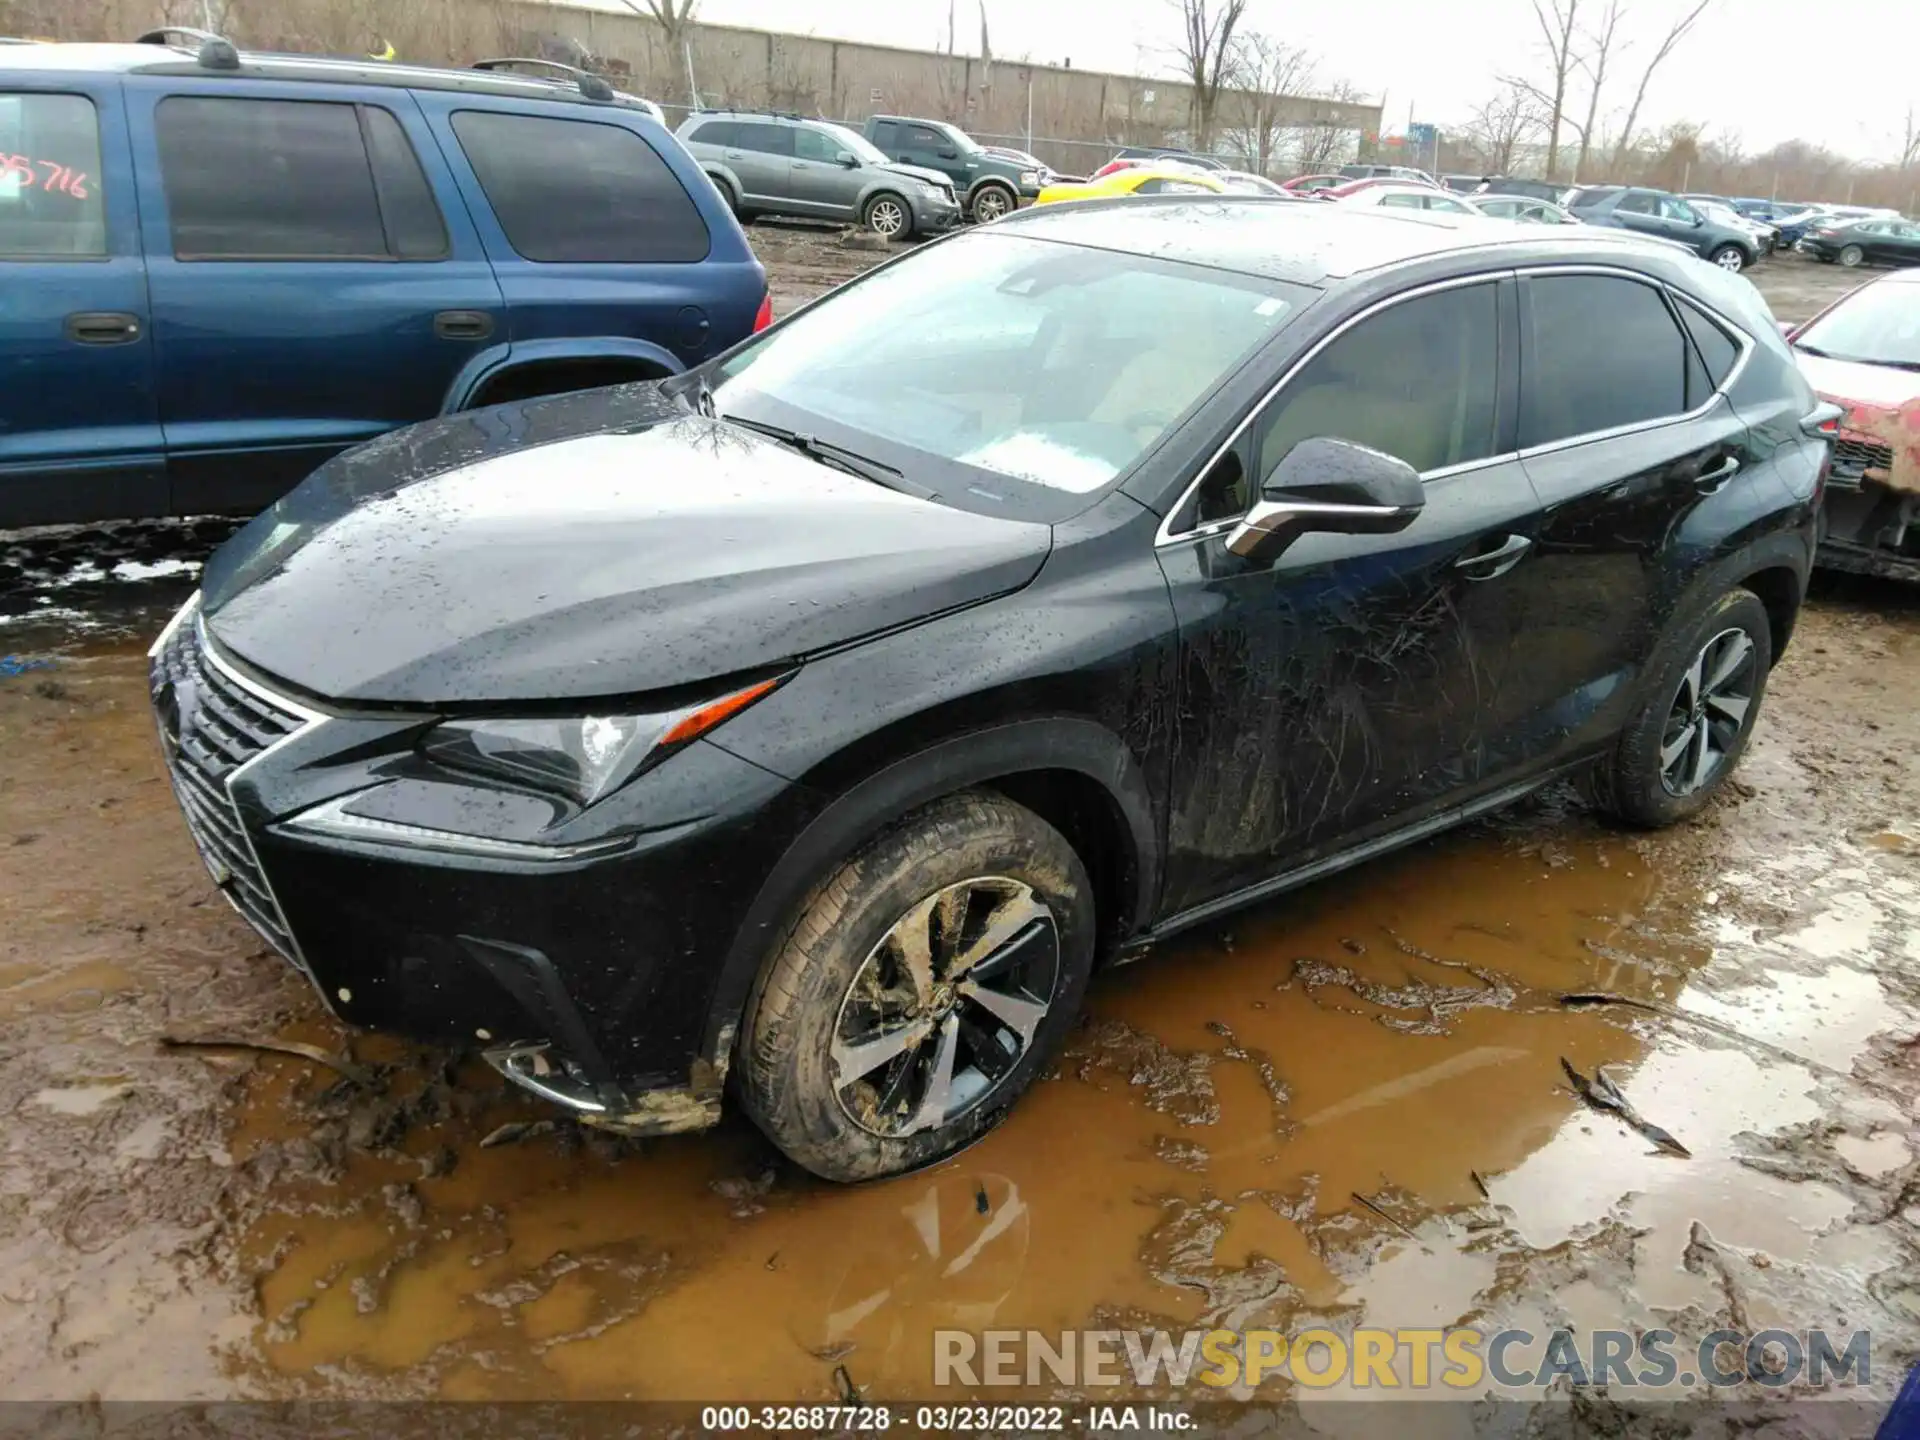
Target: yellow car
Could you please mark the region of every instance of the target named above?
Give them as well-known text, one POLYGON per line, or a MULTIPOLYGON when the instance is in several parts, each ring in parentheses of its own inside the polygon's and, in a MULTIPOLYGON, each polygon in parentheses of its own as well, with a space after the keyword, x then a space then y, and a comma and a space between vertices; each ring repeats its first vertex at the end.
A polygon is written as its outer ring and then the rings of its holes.
POLYGON ((1131 195, 1182 193, 1187 194, 1226 193, 1227 187, 1209 175, 1194 170, 1163 167, 1140 166, 1123 169, 1088 182, 1056 184, 1044 188, 1034 201, 1035 205, 1066 201, 1106 198, 1131 195))

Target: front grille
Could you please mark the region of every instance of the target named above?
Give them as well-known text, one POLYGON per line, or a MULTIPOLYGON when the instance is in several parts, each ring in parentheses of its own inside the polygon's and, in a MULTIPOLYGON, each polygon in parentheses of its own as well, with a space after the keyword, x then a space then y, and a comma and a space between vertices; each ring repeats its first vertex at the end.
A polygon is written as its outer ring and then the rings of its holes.
POLYGON ((1890 446, 1869 441, 1843 437, 1834 444, 1834 468, 1837 474, 1849 477, 1859 477, 1869 468, 1887 472, 1892 468, 1893 454, 1890 446))
POLYGON ((284 916, 269 887, 228 784, 238 769, 307 723, 306 716, 273 703, 257 691, 239 684, 207 655, 195 615, 174 628, 150 659, 150 683, 168 771, 194 840, 216 884, 239 911, 274 948, 295 964, 302 963, 284 916))

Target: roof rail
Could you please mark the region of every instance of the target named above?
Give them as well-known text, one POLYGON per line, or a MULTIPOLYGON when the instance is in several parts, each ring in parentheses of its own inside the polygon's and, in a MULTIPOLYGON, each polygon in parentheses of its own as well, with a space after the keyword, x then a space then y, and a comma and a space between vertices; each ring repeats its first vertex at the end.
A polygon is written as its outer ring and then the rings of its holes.
POLYGON ((195 49, 197 63, 206 69, 235 70, 239 68, 238 51, 229 40, 213 32, 182 26, 164 26, 137 36, 135 43, 195 49))
POLYGON ((584 98, 599 101, 613 101, 616 93, 606 80, 580 68, 536 57, 500 57, 475 61, 469 68, 480 71, 506 71, 515 66, 527 66, 553 72, 576 85, 584 98))

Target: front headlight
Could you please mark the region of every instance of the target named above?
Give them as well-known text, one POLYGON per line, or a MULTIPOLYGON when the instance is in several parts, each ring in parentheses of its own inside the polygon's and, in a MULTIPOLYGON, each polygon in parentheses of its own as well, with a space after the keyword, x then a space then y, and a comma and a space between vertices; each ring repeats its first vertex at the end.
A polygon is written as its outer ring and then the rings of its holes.
POLYGON ((492 776, 532 788, 565 794, 585 807, 621 786, 649 764, 694 741, 775 689, 785 677, 766 680, 700 704, 652 714, 549 718, 482 718, 450 720, 430 729, 419 744, 423 754, 450 768, 492 776))
POLYGON ((1036 171, 1025 171, 1020 174, 1019 181, 1022 185, 1031 186, 1040 184, 1042 179, 1040 173, 1036 171))

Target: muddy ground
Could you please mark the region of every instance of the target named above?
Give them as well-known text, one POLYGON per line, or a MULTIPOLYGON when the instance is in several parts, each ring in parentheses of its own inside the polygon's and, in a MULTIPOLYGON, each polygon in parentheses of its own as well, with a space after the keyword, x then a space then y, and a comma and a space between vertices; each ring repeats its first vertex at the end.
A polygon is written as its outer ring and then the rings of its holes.
MULTIPOLYGON (((486 1147, 500 1126, 543 1118, 471 1061, 342 1031, 216 895, 190 845, 161 772, 145 700, 143 647, 226 525, 108 528, 0 541, 0 1342, 0 1395, 17 1399, 288 1397, 803 1399, 929 1397, 933 1329, 1451 1324, 1604 1327, 1872 1330, 1874 1394, 1886 1398, 1920 1347, 1920 591, 1823 581, 1777 674, 1738 785, 1698 824, 1649 838, 1604 829, 1564 790, 1267 907, 1098 980, 1068 1053, 997 1134, 944 1167, 884 1185, 838 1189, 798 1174, 737 1120, 710 1135, 625 1145, 563 1129, 486 1147), (1669 1154, 1573 1093, 1562 1065, 1609 1071, 1633 1106, 1691 1153, 1669 1154), (167 1038, 300 1041, 352 1059, 357 1081, 299 1056, 165 1046, 167 1038), (1622 998, 1569 1007, 1568 992, 1622 998)), ((783 310, 871 261, 821 235, 756 227, 783 310)), ((1838 284, 1832 270, 1788 259, 1757 272, 1782 316, 1809 313, 1838 284)), ((1283 1381, 1257 1397, 1284 1407, 1297 1398, 1283 1381)))

